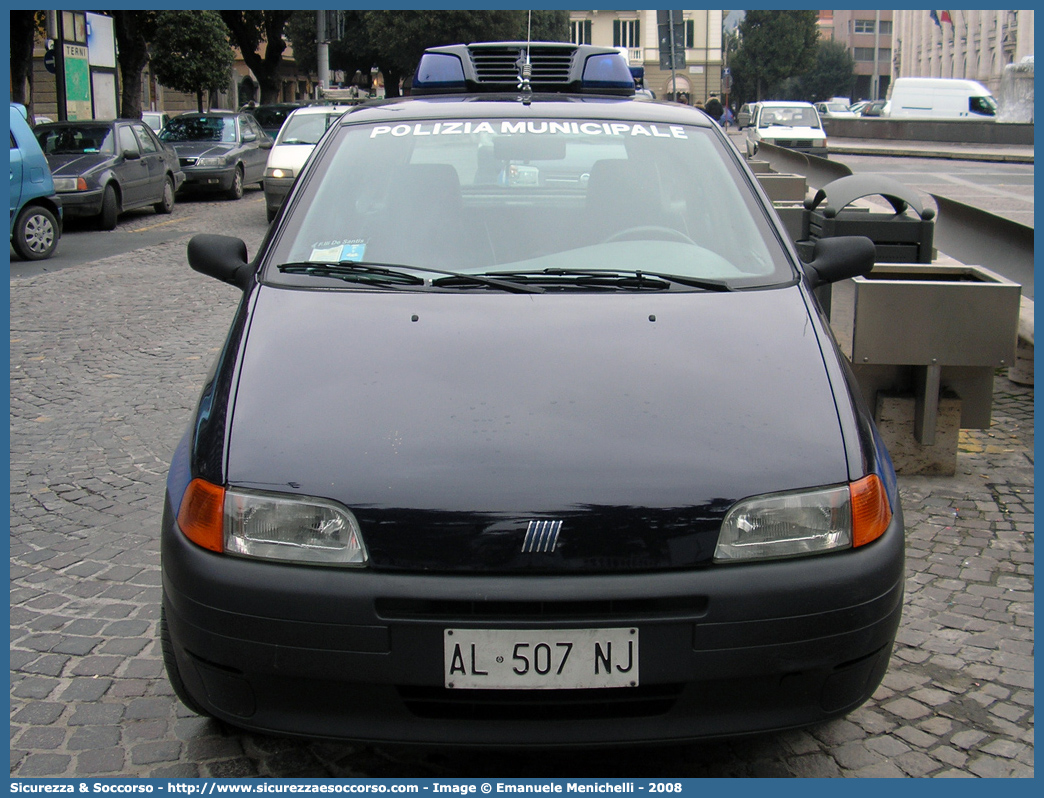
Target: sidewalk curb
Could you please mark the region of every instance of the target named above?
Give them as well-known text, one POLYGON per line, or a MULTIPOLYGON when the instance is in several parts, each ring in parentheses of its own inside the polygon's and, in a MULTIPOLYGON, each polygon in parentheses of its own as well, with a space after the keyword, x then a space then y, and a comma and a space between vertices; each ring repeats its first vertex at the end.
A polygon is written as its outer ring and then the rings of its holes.
POLYGON ((828 154, 849 155, 867 155, 885 157, 911 157, 990 162, 1034 163, 1034 154, 995 152, 988 152, 904 149, 891 147, 868 147, 856 145, 839 145, 828 139, 828 154))

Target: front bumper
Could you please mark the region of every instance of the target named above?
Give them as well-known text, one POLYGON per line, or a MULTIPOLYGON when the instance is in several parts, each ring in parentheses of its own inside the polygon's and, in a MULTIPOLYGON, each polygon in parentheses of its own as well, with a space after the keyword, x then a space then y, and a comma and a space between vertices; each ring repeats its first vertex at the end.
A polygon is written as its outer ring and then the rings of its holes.
POLYGON ((207 189, 227 191, 231 188, 236 170, 236 166, 217 168, 197 168, 182 166, 185 177, 182 187, 188 189, 207 189))
POLYGON ((903 528, 900 510, 883 538, 860 550, 803 559, 671 573, 551 577, 466 577, 285 566, 212 554, 193 545, 176 528, 169 505, 165 508, 162 538, 164 609, 179 673, 192 699, 217 717, 246 729, 329 738, 467 745, 585 745, 682 740, 736 735, 802 726, 845 714, 867 700, 884 675, 900 618, 903 592, 903 528), (566 629, 628 626, 641 630, 640 687, 605 690, 468 691, 444 688, 443 635, 444 628, 566 629))
POLYGON ((59 194, 62 202, 63 212, 72 217, 85 217, 96 216, 101 213, 104 189, 97 189, 88 191, 76 192, 63 192, 59 194))
POLYGON ((267 209, 276 212, 280 209, 284 200, 294 183, 295 178, 277 178, 265 177, 263 183, 263 187, 267 209))

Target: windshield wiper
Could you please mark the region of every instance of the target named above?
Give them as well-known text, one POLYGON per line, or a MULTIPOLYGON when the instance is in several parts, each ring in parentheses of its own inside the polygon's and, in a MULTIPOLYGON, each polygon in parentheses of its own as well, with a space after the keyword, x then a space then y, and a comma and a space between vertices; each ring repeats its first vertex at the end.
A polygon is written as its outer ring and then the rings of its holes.
POLYGON ((476 284, 514 293, 542 293, 543 289, 536 286, 528 286, 492 277, 455 272, 428 267, 349 260, 337 262, 294 262, 278 265, 279 272, 295 274, 305 274, 338 278, 347 281, 387 287, 420 287, 429 284, 421 277, 403 270, 446 275, 429 283, 434 287, 443 287, 458 283, 476 284))
POLYGON ((291 274, 302 274, 337 278, 345 281, 386 286, 422 286, 426 283, 421 277, 374 264, 364 264, 357 261, 327 262, 310 262, 306 261, 281 264, 277 267, 280 272, 291 274))
POLYGON ((526 282, 544 283, 590 287, 620 288, 640 290, 668 290, 672 284, 712 291, 731 291, 732 289, 725 281, 640 270, 629 271, 621 270, 576 269, 548 268, 538 271, 490 272, 490 276, 526 282))

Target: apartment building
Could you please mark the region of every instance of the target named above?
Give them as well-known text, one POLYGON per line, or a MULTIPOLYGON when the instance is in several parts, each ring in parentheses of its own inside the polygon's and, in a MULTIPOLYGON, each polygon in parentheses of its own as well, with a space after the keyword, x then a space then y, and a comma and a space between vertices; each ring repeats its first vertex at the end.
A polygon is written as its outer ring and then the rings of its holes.
POLYGON ((660 36, 656 10, 610 10, 606 11, 570 11, 571 39, 574 43, 616 47, 626 51, 630 65, 644 67, 644 83, 659 99, 673 99, 690 104, 704 103, 711 95, 722 95, 722 25, 724 12, 720 10, 682 10, 681 15, 682 32, 676 35, 684 38, 685 65, 676 64, 673 71, 661 67, 660 36))
POLYGON ((880 99, 886 96, 892 78, 893 66, 893 50, 894 12, 890 10, 844 10, 819 10, 820 40, 835 40, 844 43, 851 53, 855 62, 856 81, 852 90, 852 100, 863 99, 880 99))

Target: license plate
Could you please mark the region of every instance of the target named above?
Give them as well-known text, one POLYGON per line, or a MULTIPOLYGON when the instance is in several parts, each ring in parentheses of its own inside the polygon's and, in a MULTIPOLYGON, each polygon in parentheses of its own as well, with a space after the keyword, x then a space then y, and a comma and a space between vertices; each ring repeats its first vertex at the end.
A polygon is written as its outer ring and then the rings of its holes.
POLYGON ((534 630, 446 629, 444 633, 444 665, 445 687, 456 689, 585 689, 638 686, 638 628, 605 628, 601 629, 534 630))

